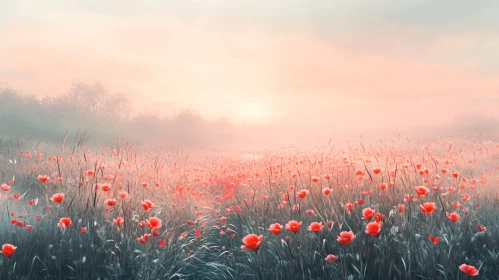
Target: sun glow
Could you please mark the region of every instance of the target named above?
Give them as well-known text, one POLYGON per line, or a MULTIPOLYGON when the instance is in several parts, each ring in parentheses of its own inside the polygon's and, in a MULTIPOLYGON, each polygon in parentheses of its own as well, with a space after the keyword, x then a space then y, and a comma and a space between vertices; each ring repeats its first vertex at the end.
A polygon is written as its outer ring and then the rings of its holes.
POLYGON ((269 113, 268 107, 263 104, 258 102, 250 102, 241 105, 239 113, 240 116, 243 121, 246 122, 256 123, 265 121, 269 116, 270 111, 269 113))

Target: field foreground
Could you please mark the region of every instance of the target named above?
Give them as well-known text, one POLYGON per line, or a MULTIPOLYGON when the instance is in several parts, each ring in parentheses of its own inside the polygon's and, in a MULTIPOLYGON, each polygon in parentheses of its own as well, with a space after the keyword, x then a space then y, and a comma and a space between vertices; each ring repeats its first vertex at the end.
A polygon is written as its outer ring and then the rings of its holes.
POLYGON ((375 144, 354 143, 340 149, 328 145, 312 151, 289 149, 255 154, 235 154, 179 150, 169 151, 131 146, 123 142, 93 149, 86 148, 81 141, 71 145, 0 144, 0 279, 467 279, 499 279, 499 141, 434 140, 409 141, 400 137, 375 144))

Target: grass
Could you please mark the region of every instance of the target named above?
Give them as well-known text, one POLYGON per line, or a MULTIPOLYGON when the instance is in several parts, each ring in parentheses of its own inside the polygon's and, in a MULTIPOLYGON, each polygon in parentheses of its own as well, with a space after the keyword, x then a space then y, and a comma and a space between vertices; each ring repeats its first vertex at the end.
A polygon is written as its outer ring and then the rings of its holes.
POLYGON ((465 279, 469 277, 458 269, 463 262, 479 269, 478 279, 499 279, 499 208, 498 167, 499 143, 494 141, 430 140, 410 142, 405 139, 389 139, 377 144, 347 145, 341 148, 322 147, 308 153, 292 150, 266 153, 250 158, 234 155, 134 147, 120 141, 104 147, 88 149, 80 138, 69 144, 49 144, 26 141, 4 141, 0 146, 0 185, 14 179, 11 189, 0 193, 0 244, 12 244, 18 247, 11 257, 0 256, 0 279, 465 279), (364 233, 367 221, 362 219, 362 210, 368 207, 385 216, 380 234, 374 237, 364 233), (140 227, 138 223, 154 216, 161 219, 163 224, 157 237, 153 236, 144 245, 137 241, 138 237, 151 232, 148 226, 140 227), (284 228, 278 236, 267 230, 272 223, 284 225, 291 220, 302 221, 302 228, 295 234, 284 228), (249 234, 264 235, 258 251, 241 250, 242 238, 249 234), (341 231, 352 231, 357 237, 350 245, 339 244, 336 240, 341 231), (307 230, 311 222, 334 222, 333 226, 314 233, 307 230), (435 202, 437 210, 429 215, 422 213, 418 206, 424 202, 435 202), (413 187, 421 185, 428 187, 431 191, 423 197, 418 197, 413 187), (72 225, 66 229, 57 226, 60 217, 71 217, 72 225), (65 197, 61 204, 49 200, 53 193, 64 193, 65 197), (142 208, 141 200, 152 200, 156 206, 148 211, 142 208), (446 212, 455 212, 461 217, 455 224, 447 218, 446 212), (46 174, 52 178, 48 183, 40 182, 36 176, 46 174), (116 198, 118 203, 111 207, 104 204, 106 198, 116 198), (329 253, 339 258, 331 264, 324 260, 329 253), (303 189, 309 190, 305 198, 296 197, 296 192, 303 189), (412 194, 418 201, 404 202, 405 194, 412 194), (111 184, 111 190, 104 192, 99 186, 105 183, 111 184), (435 245, 430 242, 429 236, 440 237, 440 242, 435 245), (122 216, 124 224, 117 226, 112 220, 122 216), (125 199, 119 198, 119 191, 126 191, 130 196, 125 199), (378 176, 372 172, 374 168, 384 169, 378 176), (333 189, 331 194, 323 195, 323 188, 333 189), (346 207, 347 203, 355 203, 351 212, 346 207), (383 191, 381 183, 393 183, 383 191), (398 204, 404 204, 405 212, 399 212, 398 204), (478 224, 486 226, 486 231, 478 231, 478 224), (11 223, 14 219, 22 222, 21 227, 11 223), (462 204, 456 210, 452 204, 457 201, 462 204), (37 205, 27 204, 33 199, 38 199, 37 205), (456 171, 460 172, 456 179, 450 173, 456 171), (470 195, 469 201, 462 198, 465 193, 470 195), (86 227, 86 234, 81 233, 80 227, 86 227), (166 242, 164 246, 159 247, 159 240, 166 242), (87 174, 88 169, 94 172, 93 177, 87 174), (31 159, 26 156, 25 151, 30 151, 31 159), (444 167, 449 173, 442 173, 444 167))

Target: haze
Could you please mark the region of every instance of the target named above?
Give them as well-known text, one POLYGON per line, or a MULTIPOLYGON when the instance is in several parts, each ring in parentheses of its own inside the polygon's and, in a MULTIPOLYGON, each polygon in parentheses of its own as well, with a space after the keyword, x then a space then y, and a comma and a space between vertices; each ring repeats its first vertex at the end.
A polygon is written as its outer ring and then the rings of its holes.
POLYGON ((344 1, 327 0, 303 1, 296 0, 248 1, 210 0, 198 1, 48 1, 0 0, 0 87, 19 93, 34 94, 39 100, 65 95, 76 82, 90 85, 101 83, 109 93, 124 95, 129 101, 127 115, 131 118, 145 114, 173 118, 186 109, 198 114, 207 122, 225 119, 241 130, 251 127, 260 134, 272 133, 272 139, 282 144, 298 134, 316 136, 322 141, 346 132, 385 131, 438 128, 471 118, 493 120, 499 116, 499 31, 498 2, 493 0, 475 1, 404 1, 378 0, 344 1))

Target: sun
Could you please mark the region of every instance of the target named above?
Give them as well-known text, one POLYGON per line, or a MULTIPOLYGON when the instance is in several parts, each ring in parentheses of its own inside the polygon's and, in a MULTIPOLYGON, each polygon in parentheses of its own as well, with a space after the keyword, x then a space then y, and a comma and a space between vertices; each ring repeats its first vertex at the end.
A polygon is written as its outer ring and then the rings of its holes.
POLYGON ((245 121, 254 123, 255 122, 260 122, 264 121, 268 118, 269 114, 269 111, 266 105, 258 102, 247 102, 249 103, 245 103, 240 106, 239 114, 242 120, 245 121))

